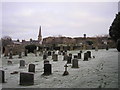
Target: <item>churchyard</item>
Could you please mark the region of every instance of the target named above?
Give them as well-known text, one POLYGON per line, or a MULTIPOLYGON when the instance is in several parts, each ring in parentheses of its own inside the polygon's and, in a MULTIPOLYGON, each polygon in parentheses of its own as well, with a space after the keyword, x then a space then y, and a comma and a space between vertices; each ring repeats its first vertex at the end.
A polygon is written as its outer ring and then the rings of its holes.
POLYGON ((0 68, 0 76, 2 88, 118 88, 118 51, 115 49, 110 49, 108 50, 104 49, 101 49, 97 50, 87 50, 61 51, 63 52, 57 51, 50 51, 38 52, 30 53, 24 52, 18 54, 20 55, 14 55, 13 57, 11 52, 8 57, 4 57, 4 55, 2 55, 2 60, 0 60, 1 65, 0 68))

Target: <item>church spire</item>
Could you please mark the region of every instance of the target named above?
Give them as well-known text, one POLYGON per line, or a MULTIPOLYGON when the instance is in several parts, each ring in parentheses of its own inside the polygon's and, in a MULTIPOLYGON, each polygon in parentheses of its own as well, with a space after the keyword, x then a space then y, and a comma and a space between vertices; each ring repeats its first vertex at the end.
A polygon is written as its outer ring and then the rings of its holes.
POLYGON ((39 29, 38 41, 41 41, 42 40, 41 29, 41 25, 39 29))

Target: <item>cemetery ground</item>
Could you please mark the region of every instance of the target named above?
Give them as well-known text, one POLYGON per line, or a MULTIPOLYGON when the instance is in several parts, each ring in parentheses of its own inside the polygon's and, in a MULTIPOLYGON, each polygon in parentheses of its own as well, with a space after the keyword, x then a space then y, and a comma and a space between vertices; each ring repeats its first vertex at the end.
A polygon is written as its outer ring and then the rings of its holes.
MULTIPOLYGON (((72 64, 67 64, 67 69, 69 73, 69 75, 63 76, 64 71, 65 69, 64 65, 65 65, 67 61, 63 61, 63 55, 59 55, 58 57, 58 61, 54 61, 52 60, 52 56, 48 56, 47 60, 49 60, 49 61, 52 66, 52 74, 47 76, 42 75, 44 72, 44 64, 43 56, 38 56, 40 55, 35 56, 35 54, 31 53, 27 55, 29 56, 22 56, 22 58, 18 58, 18 55, 14 56, 13 55, 13 59, 2 57, 2 60, 0 60, 0 63, 2 63, 2 65, 0 68, 1 69, 5 71, 5 83, 2 83, 2 88, 118 88, 118 53, 116 49, 109 49, 108 51, 104 49, 101 49, 97 51, 93 50, 89 50, 92 53, 92 58, 89 58, 88 61, 83 61, 84 53, 88 50, 84 50, 82 54, 82 58, 80 59, 78 59, 78 64, 79 68, 71 68, 72 66, 72 64), (28 72, 28 68, 29 64, 35 64, 34 83, 34 85, 25 86, 23 85, 19 85, 20 77, 20 72, 28 72), (20 60, 25 60, 25 64, 26 63, 24 68, 20 68, 20 64, 19 66, 20 60), (7 64, 9 60, 12 61, 13 64, 9 65, 7 64), (95 58, 93 58, 94 55, 95 58), (12 72, 17 72, 15 73, 12 72)), ((80 52, 80 50, 75 50, 77 51, 68 51, 68 54, 71 53, 74 55, 78 55, 76 54, 80 52)))

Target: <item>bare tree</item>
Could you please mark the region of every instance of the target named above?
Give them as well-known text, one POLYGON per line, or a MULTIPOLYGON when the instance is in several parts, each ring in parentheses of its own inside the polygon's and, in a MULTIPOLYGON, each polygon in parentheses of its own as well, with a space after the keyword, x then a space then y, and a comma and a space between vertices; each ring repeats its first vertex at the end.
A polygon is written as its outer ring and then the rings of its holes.
POLYGON ((9 36, 3 36, 5 37, 1 38, 2 44, 2 46, 6 46, 12 44, 13 42, 12 43, 12 38, 9 36))

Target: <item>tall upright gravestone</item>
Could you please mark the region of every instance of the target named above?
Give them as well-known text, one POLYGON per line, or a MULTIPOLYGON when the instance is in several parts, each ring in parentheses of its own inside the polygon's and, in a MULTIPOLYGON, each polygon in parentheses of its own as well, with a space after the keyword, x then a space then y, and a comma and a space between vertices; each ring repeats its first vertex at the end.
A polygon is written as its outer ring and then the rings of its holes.
POLYGON ((87 51, 88 57, 89 58, 91 58, 91 51, 87 51))
POLYGON ((22 58, 22 52, 19 52, 19 57, 17 58, 22 58))
POLYGON ((72 68, 79 68, 78 63, 78 59, 74 58, 72 61, 72 68))
POLYGON ((0 83, 5 83, 5 72, 2 70, 0 70, 0 83))
POLYGON ((50 64, 44 64, 44 71, 43 75, 48 75, 52 74, 52 65, 50 64))
POLYGON ((84 60, 82 61, 88 61, 88 53, 84 53, 84 60))
POLYGON ((78 59, 81 59, 81 53, 78 53, 78 59))
POLYGON ((11 50, 9 54, 9 59, 13 59, 13 58, 12 55, 13 57, 13 52, 11 50))

